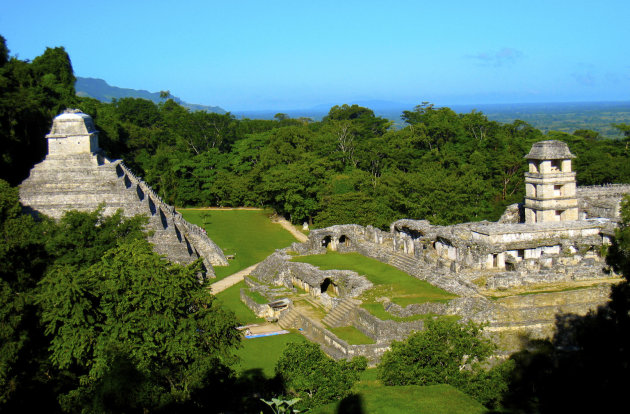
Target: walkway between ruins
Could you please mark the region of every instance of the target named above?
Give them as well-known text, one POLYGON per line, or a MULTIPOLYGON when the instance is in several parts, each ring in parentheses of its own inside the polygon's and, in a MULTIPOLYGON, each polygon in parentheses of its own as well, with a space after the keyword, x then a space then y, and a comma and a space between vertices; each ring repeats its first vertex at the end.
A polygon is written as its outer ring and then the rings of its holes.
POLYGON ((307 241, 308 240, 308 236, 298 230, 288 221, 282 217, 280 217, 273 220, 278 223, 284 228, 292 234, 298 241, 302 243, 307 241))
POLYGON ((210 285, 211 292, 216 295, 218 293, 238 283, 243 280, 246 275, 248 275, 257 267, 259 263, 257 263, 249 267, 233 274, 221 280, 210 285))
MULTIPOLYGON (((260 262, 233 274, 221 280, 210 285, 212 294, 216 294, 238 283, 243 280, 245 276, 250 274, 257 266, 260 262)), ((274 218, 273 222, 281 225, 284 229, 288 231, 300 242, 305 242, 309 239, 305 234, 296 229, 291 223, 279 215, 278 217, 274 218)), ((262 210, 258 208, 252 208, 244 207, 238 208, 209 207, 205 208, 195 208, 195 210, 262 210)))

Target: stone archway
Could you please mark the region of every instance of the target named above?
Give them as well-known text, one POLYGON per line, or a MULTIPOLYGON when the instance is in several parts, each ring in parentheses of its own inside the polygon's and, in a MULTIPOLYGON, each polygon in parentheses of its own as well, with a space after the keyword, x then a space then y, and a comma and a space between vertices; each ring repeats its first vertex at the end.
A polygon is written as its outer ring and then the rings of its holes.
POLYGON ((339 238, 339 245, 342 245, 346 247, 350 246, 351 243, 350 238, 345 235, 341 235, 339 238))
POLYGON ((321 246, 325 248, 329 248, 328 247, 332 241, 332 240, 331 236, 326 236, 322 239, 321 244, 321 246))
POLYGON ((326 293, 329 288, 330 287, 331 287, 332 282, 330 278, 325 278, 323 282, 321 283, 320 288, 320 293, 326 293))

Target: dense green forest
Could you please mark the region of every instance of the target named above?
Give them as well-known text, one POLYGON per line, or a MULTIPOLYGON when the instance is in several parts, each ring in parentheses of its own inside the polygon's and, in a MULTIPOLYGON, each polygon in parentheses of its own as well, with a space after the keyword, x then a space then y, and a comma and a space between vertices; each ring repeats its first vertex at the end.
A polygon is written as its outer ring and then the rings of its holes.
POLYGON ((401 129, 390 129, 390 122, 377 116, 368 108, 344 105, 333 107, 321 122, 313 122, 307 119, 290 119, 279 113, 275 120, 238 120, 230 115, 188 111, 170 100, 159 104, 137 99, 124 99, 108 104, 82 98, 76 105, 94 117, 101 134, 101 146, 112 156, 122 158, 154 187, 165 200, 177 206, 270 206, 294 222, 310 221, 319 227, 340 223, 371 224, 382 228, 398 218, 426 219, 439 224, 481 220, 496 220, 508 204, 521 201, 523 197, 524 156, 534 142, 546 139, 565 140, 577 157, 575 164, 579 185, 630 182, 630 167, 625 141, 595 139, 589 131, 579 130, 573 135, 553 131, 545 134, 520 120, 506 125, 491 121, 480 112, 458 114, 450 109, 423 104, 401 114, 407 126, 401 129))

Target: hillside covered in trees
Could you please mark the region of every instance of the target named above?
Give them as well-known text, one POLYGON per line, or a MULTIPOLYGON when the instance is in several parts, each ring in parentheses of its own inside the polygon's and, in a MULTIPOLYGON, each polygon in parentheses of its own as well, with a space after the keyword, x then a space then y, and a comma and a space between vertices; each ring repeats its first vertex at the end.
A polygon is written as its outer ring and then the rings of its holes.
POLYGON ((109 105, 83 98, 76 105, 93 116, 100 131, 101 146, 112 156, 122 158, 150 183, 169 202, 179 206, 271 206, 295 223, 309 221, 318 227, 341 223, 371 224, 382 228, 398 218, 427 219, 436 224, 498 219, 506 205, 521 201, 523 197, 524 156, 535 141, 557 139, 567 142, 576 155, 575 168, 579 185, 630 182, 630 166, 625 141, 597 140, 587 131, 577 131, 575 135, 558 132, 544 133, 521 121, 505 124, 490 121, 480 112, 458 114, 448 108, 438 108, 426 103, 402 114, 406 127, 394 130, 386 119, 375 116, 372 110, 354 105, 334 106, 321 122, 313 122, 308 119, 290 119, 279 113, 274 120, 239 120, 230 115, 190 112, 170 100, 158 105, 140 99, 122 99, 109 105))

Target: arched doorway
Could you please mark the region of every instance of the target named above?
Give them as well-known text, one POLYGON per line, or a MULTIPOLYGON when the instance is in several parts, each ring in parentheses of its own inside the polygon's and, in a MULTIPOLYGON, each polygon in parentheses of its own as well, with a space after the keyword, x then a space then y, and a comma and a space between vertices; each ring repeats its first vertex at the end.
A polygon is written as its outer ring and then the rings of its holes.
POLYGON ((320 292, 323 293, 327 292, 328 288, 330 287, 332 283, 330 279, 331 278, 325 278, 323 282, 321 283, 320 288, 321 288, 320 292))

